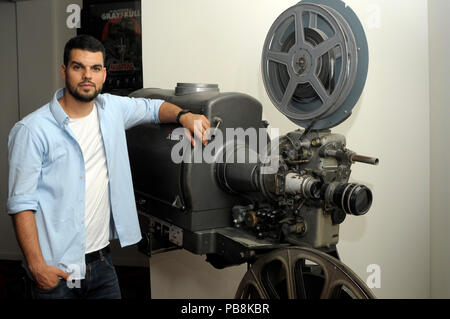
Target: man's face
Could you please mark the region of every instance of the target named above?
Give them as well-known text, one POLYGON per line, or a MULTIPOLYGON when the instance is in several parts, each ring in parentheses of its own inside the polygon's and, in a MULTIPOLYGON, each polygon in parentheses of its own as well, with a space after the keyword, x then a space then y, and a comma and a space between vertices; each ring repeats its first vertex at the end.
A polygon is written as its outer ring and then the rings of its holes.
POLYGON ((103 64, 103 56, 102 52, 92 52, 85 50, 77 49, 73 49, 70 53, 67 67, 63 64, 61 70, 62 77, 65 82, 66 88, 71 95, 77 100, 83 102, 91 102, 101 91, 106 78, 106 70, 103 64))

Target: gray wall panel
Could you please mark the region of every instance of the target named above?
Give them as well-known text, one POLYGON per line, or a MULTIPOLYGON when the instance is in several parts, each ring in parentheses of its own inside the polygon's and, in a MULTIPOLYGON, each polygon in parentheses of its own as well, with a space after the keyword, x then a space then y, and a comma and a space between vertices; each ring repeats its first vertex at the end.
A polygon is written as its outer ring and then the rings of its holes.
POLYGON ((51 6, 52 2, 47 0, 38 0, 34 1, 17 2, 18 23, 18 58, 19 62, 20 116, 23 117, 49 101, 54 90, 58 72, 57 64, 54 57, 53 42, 53 36, 52 32, 53 26, 51 14, 52 10, 51 6))
POLYGON ((450 299, 450 277, 446 275, 450 261, 450 251, 448 247, 450 240, 449 226, 450 222, 450 201, 449 190, 450 172, 449 168, 450 156, 450 145, 449 141, 450 131, 449 121, 450 117, 450 110, 449 106, 450 100, 450 81, 449 77, 450 69, 450 39, 448 33, 450 29, 450 21, 447 16, 450 11, 450 0, 434 0, 429 2, 430 86, 430 127, 431 131, 430 138, 431 153, 430 158, 430 247, 430 282, 431 298, 450 299))
POLYGON ((14 235, 11 219, 6 212, 6 204, 8 191, 7 183, 8 175, 7 152, 7 138, 10 130, 14 124, 19 118, 17 64, 16 31, 15 3, 5 2, 0 2, 0 41, 1 45, 0 56, 0 68, 2 75, 0 78, 0 95, 1 99, 0 116, 0 196, 0 205, 1 209, 0 218, 0 259, 15 259, 20 258, 21 254, 14 235))

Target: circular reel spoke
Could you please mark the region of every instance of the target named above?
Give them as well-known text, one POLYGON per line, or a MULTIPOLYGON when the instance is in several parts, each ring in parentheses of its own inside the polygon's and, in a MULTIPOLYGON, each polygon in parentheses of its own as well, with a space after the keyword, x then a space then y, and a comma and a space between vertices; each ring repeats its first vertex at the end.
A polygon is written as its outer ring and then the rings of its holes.
POLYGON ((287 66, 289 65, 289 64, 292 60, 292 55, 291 55, 288 53, 281 52, 277 52, 269 51, 267 55, 267 59, 274 62, 283 64, 287 66))
POLYGON ((317 28, 317 13, 313 12, 310 12, 309 15, 309 28, 317 28))
POLYGON ((245 280, 247 283, 246 285, 243 289, 239 294, 240 295, 236 295, 236 298, 243 299, 269 299, 269 297, 266 293, 264 289, 260 284, 260 282, 256 279, 255 275, 251 269, 243 276, 245 277, 241 280, 245 280))
POLYGON ((295 81, 291 79, 287 87, 280 105, 280 109, 286 112, 288 111, 289 103, 291 100, 297 87, 298 83, 295 81))
POLYGON ((338 260, 324 253, 314 249, 298 247, 290 247, 273 251, 259 258, 247 272, 242 280, 236 293, 236 298, 249 299, 314 299, 318 298, 325 299, 363 299, 376 298, 363 281, 346 266, 338 260))
POLYGON ((311 77, 310 83, 324 104, 326 103, 330 103, 331 97, 328 93, 322 82, 321 83, 320 79, 315 75, 311 77))
POLYGON ((303 272, 303 267, 305 267, 305 261, 303 260, 302 259, 301 263, 297 262, 295 263, 294 268, 294 274, 295 282, 294 282, 296 289, 296 295, 297 299, 307 299, 306 287, 305 284, 303 272))
POLYGON ((333 37, 329 38, 312 49, 312 54, 313 58, 319 58, 325 54, 326 53, 332 50, 338 46, 341 43, 339 38, 335 34, 333 37))
POLYGON ((295 43, 297 47, 303 47, 305 44, 305 37, 303 29, 304 24, 303 19, 303 10, 301 7, 297 7, 295 10, 295 43))

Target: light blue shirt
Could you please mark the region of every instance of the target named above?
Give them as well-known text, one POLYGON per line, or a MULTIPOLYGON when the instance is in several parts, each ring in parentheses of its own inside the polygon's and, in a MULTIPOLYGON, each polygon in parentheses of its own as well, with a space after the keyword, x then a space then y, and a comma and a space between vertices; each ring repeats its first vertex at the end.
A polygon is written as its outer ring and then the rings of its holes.
MULTIPOLYGON (((83 279, 85 274, 85 166, 81 148, 69 126, 69 118, 57 100, 64 95, 64 89, 60 89, 55 94, 52 101, 27 116, 15 125, 10 133, 8 142, 9 154, 9 194, 7 208, 10 215, 27 210, 35 211, 35 216, 40 245, 44 259, 48 265, 55 266, 72 275, 72 279, 83 279)), ((164 101, 139 98, 120 97, 108 94, 100 94, 95 100, 97 106, 101 132, 103 139, 109 179, 109 189, 111 210, 110 239, 119 239, 122 247, 136 243, 141 239, 141 235, 136 208, 127 148, 125 129, 144 123, 159 123, 158 110, 164 101)))

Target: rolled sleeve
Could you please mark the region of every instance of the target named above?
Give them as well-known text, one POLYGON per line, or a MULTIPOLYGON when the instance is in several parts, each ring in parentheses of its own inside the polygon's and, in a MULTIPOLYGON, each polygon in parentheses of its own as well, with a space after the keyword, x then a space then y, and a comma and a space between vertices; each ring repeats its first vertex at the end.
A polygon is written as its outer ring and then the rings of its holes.
POLYGON ((25 125, 18 123, 13 128, 10 133, 8 143, 8 153, 9 170, 8 193, 7 210, 10 215, 26 210, 36 210, 38 206, 37 189, 38 182, 42 167, 42 148, 40 144, 30 131, 25 125))
POLYGON ((16 196, 13 196, 9 198, 8 199, 7 206, 8 214, 13 215, 23 211, 28 210, 36 211, 38 208, 38 202, 35 196, 33 195, 20 195, 16 196))
POLYGON ((124 120, 125 128, 127 129, 140 124, 149 123, 153 123, 160 124, 159 116, 159 112, 161 105, 166 101, 157 99, 138 98, 120 97, 115 97, 122 100, 118 103, 123 107, 124 115, 124 120))

